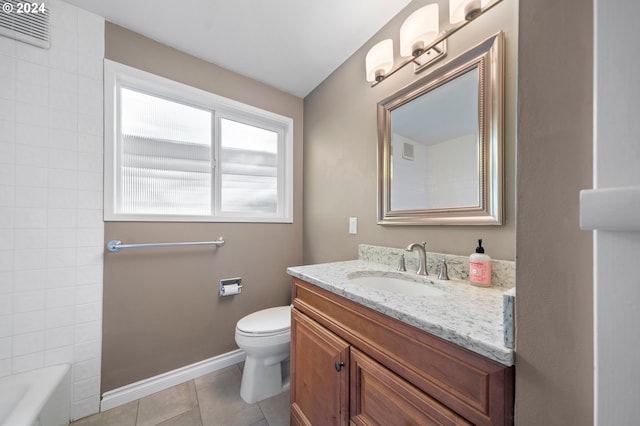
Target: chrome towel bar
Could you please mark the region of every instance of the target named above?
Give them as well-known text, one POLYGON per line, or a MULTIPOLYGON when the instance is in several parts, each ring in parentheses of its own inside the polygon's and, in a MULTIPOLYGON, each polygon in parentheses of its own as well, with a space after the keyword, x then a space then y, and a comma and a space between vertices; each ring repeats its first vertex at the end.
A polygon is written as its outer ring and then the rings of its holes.
POLYGON ((216 241, 194 242, 183 242, 161 243, 152 243, 130 244, 122 244, 122 241, 118 240, 111 240, 107 243, 106 247, 109 251, 114 252, 118 252, 122 249, 129 248, 159 247, 170 246, 183 246, 204 245, 208 245, 223 246, 225 243, 223 237, 219 237, 216 241))

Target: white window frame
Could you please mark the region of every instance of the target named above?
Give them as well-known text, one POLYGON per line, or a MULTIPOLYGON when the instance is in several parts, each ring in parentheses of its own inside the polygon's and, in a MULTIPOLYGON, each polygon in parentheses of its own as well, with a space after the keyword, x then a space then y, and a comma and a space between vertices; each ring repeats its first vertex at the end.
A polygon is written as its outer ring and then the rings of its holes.
POLYGON ((104 221, 156 221, 179 222, 236 222, 293 223, 293 119, 208 92, 106 59, 104 65, 105 139, 104 166, 104 221), (212 181, 212 214, 203 216, 187 215, 175 215, 123 214, 116 211, 118 181, 120 162, 119 121, 119 90, 122 86, 158 97, 211 111, 213 115, 212 150, 214 171, 212 181), (278 159, 278 208, 275 214, 259 212, 241 213, 220 211, 220 185, 221 179, 220 168, 215 164, 220 157, 220 121, 222 117, 274 131, 279 134, 278 159))

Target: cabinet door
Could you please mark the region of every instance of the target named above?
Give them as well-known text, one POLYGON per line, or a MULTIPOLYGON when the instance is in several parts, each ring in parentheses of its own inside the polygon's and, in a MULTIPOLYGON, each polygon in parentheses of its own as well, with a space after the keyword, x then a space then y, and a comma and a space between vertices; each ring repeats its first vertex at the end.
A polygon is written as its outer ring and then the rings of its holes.
POLYGON ((291 408, 291 425, 348 425, 349 344, 293 308, 291 326, 291 384, 290 388, 291 408))
POLYGON ((418 426, 435 425, 470 425, 466 420, 381 365, 352 347, 350 355, 351 384, 350 388, 351 398, 351 424, 356 426, 373 425, 414 425, 418 426))

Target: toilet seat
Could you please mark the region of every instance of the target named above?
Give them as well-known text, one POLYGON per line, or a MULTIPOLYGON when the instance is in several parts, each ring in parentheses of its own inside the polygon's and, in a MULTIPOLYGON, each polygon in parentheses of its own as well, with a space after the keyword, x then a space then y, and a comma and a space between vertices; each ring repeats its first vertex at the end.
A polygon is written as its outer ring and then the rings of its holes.
POLYGON ((281 306, 279 307, 269 308, 255 312, 246 316, 239 320, 236 326, 236 332, 245 336, 270 336, 289 333, 290 327, 291 311, 289 306, 281 306))

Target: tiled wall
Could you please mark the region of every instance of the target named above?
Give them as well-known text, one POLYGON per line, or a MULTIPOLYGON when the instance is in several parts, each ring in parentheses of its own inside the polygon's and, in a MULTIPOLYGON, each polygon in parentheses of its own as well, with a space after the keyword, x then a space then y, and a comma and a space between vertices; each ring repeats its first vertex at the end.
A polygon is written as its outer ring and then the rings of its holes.
POLYGON ((102 308, 103 231, 102 208, 102 121, 102 68, 104 53, 104 19, 60 1, 48 1, 51 14, 51 48, 46 50, 0 36, 0 377, 66 361, 72 364, 72 418, 79 418, 98 411, 99 405, 102 308))

